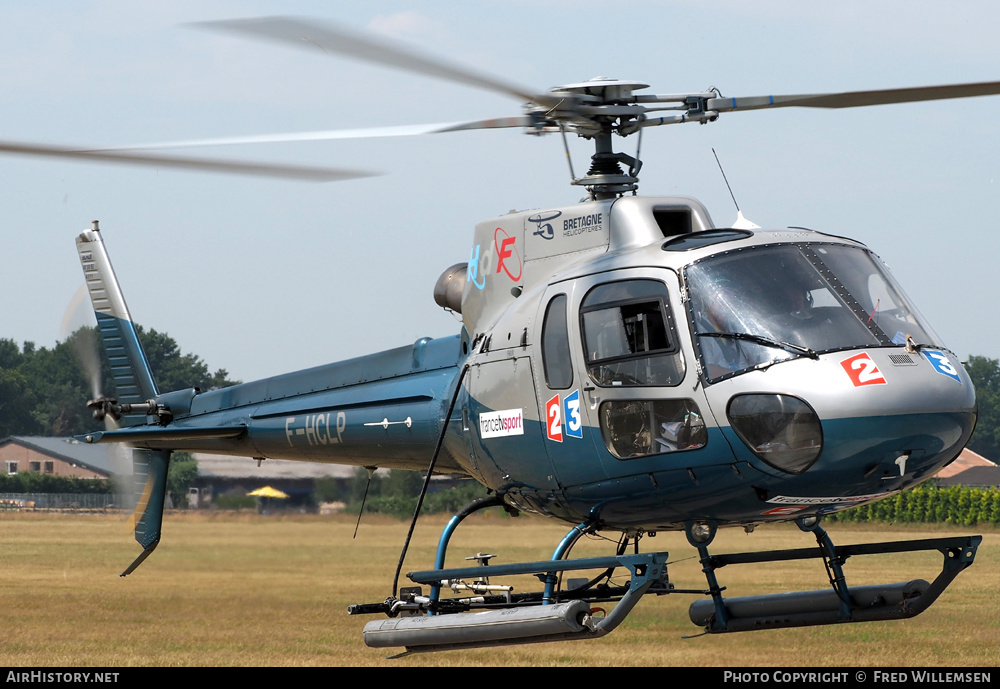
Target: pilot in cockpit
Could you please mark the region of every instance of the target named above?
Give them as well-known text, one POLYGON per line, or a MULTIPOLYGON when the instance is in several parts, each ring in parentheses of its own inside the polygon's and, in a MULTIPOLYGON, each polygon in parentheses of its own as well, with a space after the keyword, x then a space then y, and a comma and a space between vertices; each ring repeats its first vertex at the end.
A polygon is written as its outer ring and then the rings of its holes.
POLYGON ((810 310, 813 305, 812 296, 807 286, 797 279, 787 279, 779 282, 771 299, 775 317, 781 322, 793 324, 797 321, 808 320, 811 316, 810 310))

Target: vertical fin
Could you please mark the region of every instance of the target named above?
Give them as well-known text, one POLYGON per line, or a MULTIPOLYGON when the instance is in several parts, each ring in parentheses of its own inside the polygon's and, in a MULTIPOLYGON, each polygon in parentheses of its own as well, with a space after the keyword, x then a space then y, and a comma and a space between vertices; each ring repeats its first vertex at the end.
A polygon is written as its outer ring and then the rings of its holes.
POLYGON ((153 551, 159 543, 160 538, 170 456, 170 451, 158 450, 133 449, 133 464, 135 485, 137 490, 141 491, 138 503, 132 516, 136 541, 145 549, 120 576, 126 576, 136 569, 153 551))
MULTIPOLYGON (((78 253, 84 273, 87 289, 91 299, 110 366, 119 403, 140 404, 157 396, 157 389, 149 366, 102 239, 97 221, 93 221, 92 229, 84 231, 76 239, 78 253)), ((133 425, 146 422, 142 416, 134 415, 123 419, 123 425, 133 425)))

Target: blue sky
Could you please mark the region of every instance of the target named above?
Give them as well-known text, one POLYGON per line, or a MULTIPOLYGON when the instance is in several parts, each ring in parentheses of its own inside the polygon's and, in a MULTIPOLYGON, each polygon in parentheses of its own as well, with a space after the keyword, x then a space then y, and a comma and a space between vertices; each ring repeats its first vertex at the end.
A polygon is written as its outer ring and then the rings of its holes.
MULTIPOLYGON (((365 2, 40 2, 0 5, 0 139, 105 146, 168 140, 457 121, 520 114, 520 103, 501 95, 358 62, 184 27, 188 22, 279 14, 314 17, 372 30, 538 91, 599 76, 648 82, 656 94, 715 88, 728 96, 811 93, 1000 80, 1000 4, 984 2, 631 2, 365 2)), ((509 210, 573 203, 581 193, 569 184, 561 140, 502 130, 419 137, 241 146, 198 153, 364 169, 385 173, 369 179, 317 184, 0 156, 0 207, 6 251, 0 336, 51 347, 61 336, 63 316, 82 281, 73 236, 98 218, 135 320, 173 336, 183 349, 245 381, 457 332, 457 322, 433 303, 432 288, 442 269, 467 259, 474 224, 509 210)), ((744 214, 761 226, 804 226, 860 239, 883 258, 946 344, 963 358, 973 353, 1000 359, 1000 330, 996 316, 1000 182, 1000 96, 836 111, 794 109, 726 114, 713 124, 654 128, 643 134, 641 193, 692 195, 705 203, 718 224, 730 223, 736 213, 711 151, 717 150, 744 214)), ((586 147, 573 148, 578 174, 585 165, 586 147)), ((634 136, 619 148, 633 153, 634 136)))

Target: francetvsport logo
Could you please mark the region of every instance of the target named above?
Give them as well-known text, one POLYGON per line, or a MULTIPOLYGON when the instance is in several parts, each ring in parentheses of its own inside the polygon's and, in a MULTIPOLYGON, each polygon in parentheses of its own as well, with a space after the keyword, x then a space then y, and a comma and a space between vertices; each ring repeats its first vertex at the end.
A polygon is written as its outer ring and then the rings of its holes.
POLYGON ((516 435, 523 435, 524 431, 523 422, 523 409, 510 409, 480 414, 479 418, 481 438, 485 438, 516 435))

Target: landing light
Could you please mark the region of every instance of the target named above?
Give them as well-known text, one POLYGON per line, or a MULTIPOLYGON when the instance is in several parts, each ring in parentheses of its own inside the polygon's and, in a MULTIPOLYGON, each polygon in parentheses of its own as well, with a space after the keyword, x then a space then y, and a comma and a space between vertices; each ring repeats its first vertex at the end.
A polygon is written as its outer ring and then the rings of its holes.
POLYGON ((711 526, 708 524, 703 522, 699 522, 692 525, 690 529, 690 533, 691 539, 698 543, 704 543, 710 540, 713 534, 711 526))
POLYGON ((803 517, 797 520, 797 523, 800 529, 804 531, 810 531, 819 524, 819 517, 812 515, 809 516, 803 517))
POLYGON ((747 394, 734 396, 730 401, 727 411, 730 424, 740 438, 756 456, 774 468, 793 474, 799 474, 807 470, 817 459, 822 449, 822 431, 820 422, 816 414, 809 405, 797 397, 779 394, 747 394))

